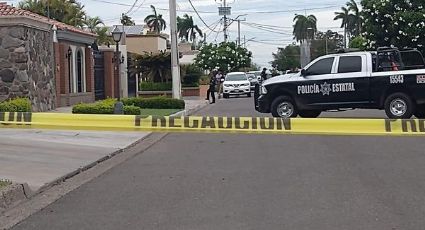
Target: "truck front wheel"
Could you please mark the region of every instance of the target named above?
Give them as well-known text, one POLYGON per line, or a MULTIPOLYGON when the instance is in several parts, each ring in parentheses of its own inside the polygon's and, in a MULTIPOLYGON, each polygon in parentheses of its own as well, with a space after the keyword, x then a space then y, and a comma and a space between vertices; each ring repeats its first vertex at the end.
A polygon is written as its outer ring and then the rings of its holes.
POLYGON ((414 111, 415 111, 414 107, 414 103, 412 101, 409 96, 404 93, 394 93, 390 95, 389 95, 385 101, 384 106, 386 114, 389 118, 394 119, 408 119, 412 117, 414 111))
POLYGON ((298 113, 296 106, 294 102, 291 97, 285 96, 280 96, 275 99, 272 103, 271 108, 271 112, 274 117, 288 118, 295 117, 299 114, 298 113))

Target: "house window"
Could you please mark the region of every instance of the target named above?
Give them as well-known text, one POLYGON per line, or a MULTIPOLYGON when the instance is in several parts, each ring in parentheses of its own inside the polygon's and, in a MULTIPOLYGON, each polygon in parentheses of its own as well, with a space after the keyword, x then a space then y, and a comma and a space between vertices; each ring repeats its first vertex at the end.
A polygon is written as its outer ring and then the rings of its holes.
POLYGON ((84 87, 83 84, 83 56, 81 50, 78 50, 77 53, 77 59, 76 63, 77 67, 77 92, 79 93, 83 92, 84 87))

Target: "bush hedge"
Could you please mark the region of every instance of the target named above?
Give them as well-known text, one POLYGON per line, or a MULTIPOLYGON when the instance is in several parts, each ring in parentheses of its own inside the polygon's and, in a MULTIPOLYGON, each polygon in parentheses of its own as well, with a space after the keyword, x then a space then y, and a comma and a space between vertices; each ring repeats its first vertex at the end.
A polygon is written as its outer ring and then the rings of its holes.
MULTIPOLYGON (((95 103, 91 103, 89 104, 85 103, 81 103, 74 106, 72 112, 75 114, 113 114, 114 112, 114 104, 115 104, 117 100, 115 99, 108 99, 100 101, 99 101, 95 103)), ((140 115, 141 113, 140 108, 133 106, 124 106, 124 114, 127 115, 140 115)))
MULTIPOLYGON (((141 115, 141 109, 177 109, 181 110, 185 108, 185 102, 182 100, 174 99, 163 97, 158 97, 154 98, 130 98, 122 99, 124 106, 124 114, 129 115, 141 115)), ((86 103, 81 103, 74 106, 72 112, 75 114, 114 114, 114 104, 116 103, 116 99, 105 99, 107 100, 100 101, 93 103, 88 104, 86 103)))
POLYGON ((174 99, 163 97, 155 97, 153 98, 127 98, 122 100, 125 106, 136 106, 142 109, 185 109, 185 104, 184 100, 174 99))
POLYGON ((27 98, 16 98, 14 99, 13 99, 0 103, 0 112, 31 112, 32 110, 32 108, 30 100, 27 98))
POLYGON ((168 91, 172 90, 172 83, 163 83, 145 82, 141 82, 139 87, 140 91, 168 91))

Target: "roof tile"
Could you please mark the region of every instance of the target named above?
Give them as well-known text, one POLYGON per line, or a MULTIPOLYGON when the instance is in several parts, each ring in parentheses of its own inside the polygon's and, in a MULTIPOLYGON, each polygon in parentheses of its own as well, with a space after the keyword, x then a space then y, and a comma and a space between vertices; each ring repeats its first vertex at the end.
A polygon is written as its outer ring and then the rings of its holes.
POLYGON ((89 32, 61 22, 36 14, 32 12, 11 6, 4 2, 0 2, 0 17, 5 16, 22 16, 29 17, 38 21, 54 25, 60 30, 69 31, 90 36, 97 36, 94 34, 89 32))

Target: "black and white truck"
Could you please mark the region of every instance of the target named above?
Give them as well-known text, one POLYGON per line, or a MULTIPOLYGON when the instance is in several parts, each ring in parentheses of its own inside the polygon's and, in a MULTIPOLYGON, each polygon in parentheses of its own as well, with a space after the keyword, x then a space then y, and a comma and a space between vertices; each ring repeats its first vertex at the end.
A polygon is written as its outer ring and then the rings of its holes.
POLYGON ((416 50, 399 50, 395 48, 381 48, 373 52, 346 52, 323 56, 315 60, 308 65, 299 73, 275 77, 264 82, 255 91, 255 107, 258 112, 269 113, 276 117, 288 118, 298 116, 308 118, 318 117, 322 111, 341 111, 360 108, 385 110, 388 117, 394 119, 408 119, 414 115, 419 118, 425 118, 425 66, 422 54, 416 50))

